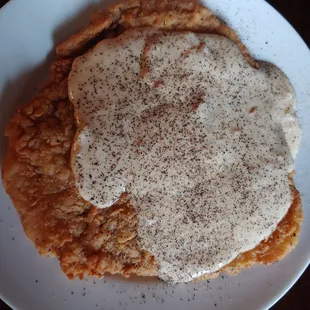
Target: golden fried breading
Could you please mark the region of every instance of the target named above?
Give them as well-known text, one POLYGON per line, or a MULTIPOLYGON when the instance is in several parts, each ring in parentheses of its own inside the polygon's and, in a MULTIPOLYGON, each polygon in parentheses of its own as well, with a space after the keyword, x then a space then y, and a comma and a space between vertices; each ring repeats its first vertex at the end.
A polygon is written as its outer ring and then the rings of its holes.
MULTIPOLYGON (((134 208, 125 197, 109 209, 98 209, 82 199, 75 188, 73 176, 70 166, 70 151, 76 130, 73 109, 67 95, 67 79, 74 57, 84 52, 105 37, 114 37, 128 28, 150 26, 168 30, 184 30, 213 33, 227 37, 237 44, 243 55, 254 68, 258 66, 234 31, 219 21, 211 12, 194 1, 164 0, 130 0, 115 6, 106 11, 97 13, 87 27, 64 42, 55 49, 59 59, 52 64, 50 82, 46 87, 42 89, 40 95, 16 111, 7 127, 6 134, 9 140, 9 145, 2 167, 3 184, 19 213, 26 234, 35 244, 40 254, 58 257, 63 271, 70 278, 91 275, 101 277, 107 272, 113 274, 118 273, 127 277, 131 274, 146 276, 156 276, 158 271, 155 259, 152 254, 140 249, 137 242, 137 215, 134 208)), ((291 181, 293 201, 291 208, 272 235, 252 250, 241 254, 233 261, 221 270, 234 275, 243 269, 259 263, 270 264, 284 257, 297 243, 302 219, 302 214, 299 194, 291 181)), ((216 277, 218 273, 201 277, 204 278, 216 277)))

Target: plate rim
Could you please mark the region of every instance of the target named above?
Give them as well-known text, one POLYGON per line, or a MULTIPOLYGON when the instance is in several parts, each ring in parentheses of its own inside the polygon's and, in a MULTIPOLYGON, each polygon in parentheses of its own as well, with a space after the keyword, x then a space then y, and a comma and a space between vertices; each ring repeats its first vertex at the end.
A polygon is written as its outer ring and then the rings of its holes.
MULTIPOLYGON (((284 289, 276 294, 270 300, 265 303, 261 303, 263 308, 268 309, 279 301, 292 287, 296 283, 300 277, 304 272, 310 263, 310 255, 307 256, 307 262, 303 263, 294 277, 293 276, 284 289)), ((280 18, 287 24, 288 24, 291 29, 294 33, 294 36, 298 37, 300 42, 302 42, 309 52, 309 58, 310 56, 310 51, 306 43, 300 35, 284 16, 283 16, 270 4, 264 0, 259 0, 262 4, 267 6, 271 10, 280 18)), ((13 6, 16 5, 22 1, 20 0, 11 0, 5 4, 0 10, 0 18, 9 9, 13 6)), ((3 301, 13 309, 21 309, 14 306, 15 301, 8 300, 0 291, 0 296, 3 301)), ((303 209, 305 206, 303 204, 303 209)), ((241 1, 247 1, 243 0, 241 1)))

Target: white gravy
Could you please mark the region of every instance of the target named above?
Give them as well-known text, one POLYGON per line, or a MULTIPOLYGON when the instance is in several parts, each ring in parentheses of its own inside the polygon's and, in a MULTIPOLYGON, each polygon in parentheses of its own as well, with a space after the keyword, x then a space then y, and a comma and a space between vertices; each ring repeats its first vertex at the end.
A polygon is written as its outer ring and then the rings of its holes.
POLYGON ((159 276, 167 282, 187 282, 204 274, 215 272, 231 261, 240 253, 253 248, 272 233, 291 205, 288 173, 293 170, 293 159, 298 149, 300 132, 294 109, 295 96, 289 81, 281 71, 273 65, 261 62, 258 70, 250 67, 233 43, 222 37, 206 34, 160 32, 153 29, 129 30, 115 39, 103 40, 91 51, 75 60, 69 79, 69 93, 81 128, 76 140, 77 149, 73 152, 72 165, 78 190, 83 198, 99 208, 109 207, 118 200, 122 193, 127 192, 138 213, 138 241, 141 247, 154 255, 159 265, 159 276))

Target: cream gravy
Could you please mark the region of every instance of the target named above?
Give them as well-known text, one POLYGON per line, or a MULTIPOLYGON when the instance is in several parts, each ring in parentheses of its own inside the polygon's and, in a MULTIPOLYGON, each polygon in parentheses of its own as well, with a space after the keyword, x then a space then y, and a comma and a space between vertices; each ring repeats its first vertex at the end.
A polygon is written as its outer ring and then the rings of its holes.
POLYGON ((115 39, 103 40, 91 51, 75 60, 69 79, 69 94, 81 127, 76 142, 78 146, 73 154, 72 165, 76 180, 76 185, 82 197, 99 208, 109 207, 118 200, 122 193, 127 192, 138 213, 138 240, 141 247, 154 255, 159 265, 159 276, 166 281, 177 282, 187 282, 204 274, 215 272, 231 261, 240 253, 253 248, 272 233, 291 205, 291 196, 287 174, 293 169, 293 158, 298 150, 300 132, 294 109, 295 101, 294 91, 285 75, 274 65, 261 62, 258 70, 250 67, 233 43, 222 37, 206 34, 160 32, 153 29, 129 30, 115 39))

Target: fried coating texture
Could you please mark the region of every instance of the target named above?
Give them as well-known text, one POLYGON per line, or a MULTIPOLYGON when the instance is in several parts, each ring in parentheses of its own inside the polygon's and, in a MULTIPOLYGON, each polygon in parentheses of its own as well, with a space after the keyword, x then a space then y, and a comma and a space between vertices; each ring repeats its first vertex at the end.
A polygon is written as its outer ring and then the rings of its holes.
MULTIPOLYGON (((182 30, 218 34, 226 37, 236 43, 243 55, 253 67, 259 67, 234 31, 217 19, 210 10, 193 1, 165 0, 129 0, 116 5, 105 11, 96 13, 88 26, 56 47, 57 60, 52 64, 49 84, 41 90, 39 96, 17 110, 10 120, 6 130, 9 144, 2 166, 2 176, 4 186, 19 214, 26 234, 35 244, 40 254, 58 257, 62 270, 69 278, 91 276, 102 277, 105 273, 120 274, 127 277, 133 274, 141 276, 156 276, 158 272, 156 261, 152 254, 139 248, 137 237, 137 215, 134 208, 125 197, 112 207, 105 209, 98 209, 82 199, 74 185, 74 178, 70 166, 70 152, 76 130, 73 107, 68 99, 67 88, 67 79, 74 58, 92 48, 99 40, 116 36, 129 28, 149 26, 172 31, 182 30)), ((292 198, 292 204, 287 214, 272 235, 252 250, 241 254, 217 273, 205 275, 201 279, 216 277, 221 272, 236 274, 241 270, 256 264, 270 264, 281 259, 297 244, 302 218, 300 197, 290 175, 292 198)))

